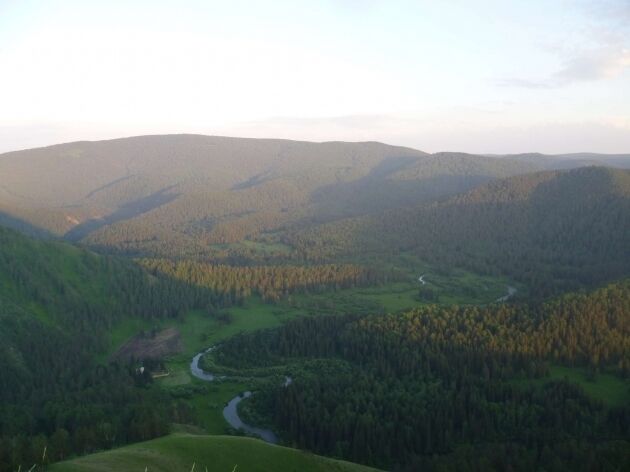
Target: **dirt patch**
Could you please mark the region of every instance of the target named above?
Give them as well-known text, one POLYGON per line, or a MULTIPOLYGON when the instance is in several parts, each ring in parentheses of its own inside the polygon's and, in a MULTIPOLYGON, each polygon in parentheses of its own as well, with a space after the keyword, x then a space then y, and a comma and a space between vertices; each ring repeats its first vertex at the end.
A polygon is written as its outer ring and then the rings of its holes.
POLYGON ((126 342, 116 351, 112 357, 113 360, 146 359, 161 359, 168 355, 177 353, 182 351, 181 335, 176 328, 168 328, 155 333, 142 333, 135 336, 126 342))

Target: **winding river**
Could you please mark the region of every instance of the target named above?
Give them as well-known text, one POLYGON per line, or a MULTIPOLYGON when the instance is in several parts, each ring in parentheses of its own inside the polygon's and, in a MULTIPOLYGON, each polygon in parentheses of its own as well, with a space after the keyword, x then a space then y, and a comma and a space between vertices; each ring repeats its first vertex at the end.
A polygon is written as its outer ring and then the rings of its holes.
MULTIPOLYGON (((278 437, 272 430, 258 427, 247 424, 240 417, 238 413, 238 404, 244 399, 254 394, 250 391, 246 391, 231 399, 223 409, 223 416, 231 427, 242 430, 251 435, 256 436, 269 443, 274 444, 278 444, 278 437)), ((190 371, 193 376, 201 380, 209 382, 222 378, 204 370, 199 365, 199 361, 203 355, 212 351, 216 347, 213 346, 197 354, 192 358, 190 366, 190 371)), ((497 299, 496 302, 505 302, 514 295, 517 291, 516 287, 507 286, 507 294, 497 299)), ((283 385, 285 387, 289 386, 292 382, 292 378, 287 376, 283 385)), ((418 279, 421 284, 426 285, 424 278, 426 274, 422 274, 418 279)))
MULTIPOLYGON (((515 287, 507 285, 507 291, 506 295, 503 296, 496 299, 494 303, 500 303, 505 302, 511 298, 516 294, 517 290, 515 287)), ((422 285, 426 285, 426 281, 424 279, 426 275, 427 274, 422 274, 418 279, 418 280, 422 285)))
POLYGON ((211 352, 214 348, 214 346, 203 351, 199 353, 193 357, 190 366, 190 370, 192 375, 197 378, 208 382, 212 381, 216 378, 214 374, 207 372, 200 368, 198 364, 202 356, 207 353, 211 352))
MULTIPOLYGON (((251 435, 256 436, 269 443, 274 444, 278 444, 278 437, 272 430, 256 427, 243 422, 238 413, 238 404, 244 399, 249 397, 254 394, 248 390, 239 395, 231 399, 223 409, 223 416, 231 427, 242 430, 251 435)), ((199 361, 203 355, 213 350, 214 346, 206 350, 199 353, 193 357, 190 366, 190 371, 193 376, 201 380, 210 382, 224 377, 220 377, 205 371, 199 365, 199 361)), ((292 383, 291 377, 285 377, 284 388, 292 383)))

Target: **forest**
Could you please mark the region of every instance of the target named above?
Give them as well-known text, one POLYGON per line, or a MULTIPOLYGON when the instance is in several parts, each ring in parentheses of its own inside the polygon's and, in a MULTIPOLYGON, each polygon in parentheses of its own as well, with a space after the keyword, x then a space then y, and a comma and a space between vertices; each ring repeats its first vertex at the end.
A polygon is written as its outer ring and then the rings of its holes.
POLYGON ((611 470, 626 465, 630 443, 630 403, 611 406, 587 395, 580 386, 567 379, 547 378, 552 364, 586 369, 592 378, 607 371, 628 382, 630 375, 630 281, 626 280, 588 293, 569 294, 541 304, 452 307, 430 306, 398 315, 309 317, 292 321, 280 329, 233 337, 212 354, 218 365, 261 371, 282 366, 295 377, 286 389, 270 384, 250 399, 248 408, 277 428, 289 444, 336 457, 395 470, 417 470, 420 466, 438 470, 481 470, 491 465, 495 470, 530 470, 542 467, 548 470, 611 470), (320 363, 304 362, 308 359, 319 359, 320 363))
POLYGON ((343 257, 359 257, 363 254, 380 254, 384 261, 400 253, 410 253, 438 267, 465 267, 477 273, 506 275, 530 287, 530 295, 539 299, 585 287, 590 287, 630 275, 630 182, 630 171, 592 167, 562 172, 543 172, 496 180, 465 193, 440 201, 414 207, 385 212, 375 217, 353 218, 287 233, 286 240, 306 260, 325 260, 343 257))
MULTIPOLYGON (((245 434, 226 423, 224 404, 244 394, 238 412, 247 423, 272 430, 290 450, 281 452, 319 464, 319 455, 393 471, 568 470, 611 471, 627 468, 630 434, 630 156, 473 155, 453 152, 435 154, 378 143, 308 142, 173 135, 73 143, 0 155, 0 223, 22 232, 0 227, 0 470, 13 471, 86 457, 98 462, 99 452, 161 437, 150 445, 191 443, 203 434, 213 450, 229 435, 245 434), (141 358, 161 331, 171 343, 151 360, 141 358), (190 369, 193 355, 213 378, 205 381, 190 369)), ((250 437, 232 448, 249 447, 250 437)))
POLYGON ((334 290, 364 286, 371 286, 401 278, 401 274, 391 271, 387 273, 371 268, 354 265, 329 264, 308 266, 291 266, 287 265, 265 266, 240 266, 216 265, 186 260, 182 261, 173 261, 162 259, 139 259, 139 264, 152 273, 160 273, 192 285, 209 288, 215 293, 219 293, 226 297, 230 297, 233 303, 239 303, 253 294, 259 295, 265 302, 275 302, 293 293, 320 293, 327 290, 334 290))
POLYGON ((39 463, 46 447, 45 463, 162 435, 168 432, 173 421, 186 421, 186 410, 165 392, 153 387, 149 372, 139 373, 136 364, 101 363, 96 357, 105 347, 105 334, 117 322, 128 317, 151 320, 182 316, 187 309, 222 305, 224 297, 204 288, 191 286, 169 278, 150 275, 132 262, 100 256, 62 243, 34 241, 10 230, 0 229, 0 373, 0 470, 16 470, 21 465, 39 463))

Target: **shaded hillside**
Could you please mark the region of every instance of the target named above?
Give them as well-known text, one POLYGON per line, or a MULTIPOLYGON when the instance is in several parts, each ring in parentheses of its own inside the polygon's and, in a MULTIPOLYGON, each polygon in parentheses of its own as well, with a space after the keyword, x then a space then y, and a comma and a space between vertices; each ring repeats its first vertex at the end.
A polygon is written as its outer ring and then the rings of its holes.
POLYGON ((180 316, 186 310, 221 304, 221 298, 208 290, 149 274, 131 262, 97 255, 64 243, 32 240, 11 230, 0 228, 0 405, 0 470, 15 470, 41 456, 44 447, 48 446, 49 458, 58 460, 72 453, 82 453, 149 438, 167 433, 174 406, 170 398, 157 390, 144 387, 150 379, 136 372, 134 365, 97 365, 96 357, 106 345, 104 335, 116 323, 130 318, 157 319, 180 316))
MULTIPOLYGON (((564 160, 551 157, 532 159, 515 156, 497 158, 456 153, 427 154, 416 150, 373 142, 353 143, 337 142, 315 143, 294 141, 232 138, 191 135, 166 135, 137 137, 95 142, 79 142, 8 153, 0 155, 0 211, 6 215, 2 221, 24 229, 28 225, 76 241, 82 241, 107 250, 146 255, 219 257, 225 249, 219 245, 263 238, 285 228, 299 228, 340 218, 358 216, 412 205, 465 191, 492 179, 567 165, 564 160)), ((230 246, 225 254, 250 259, 252 254, 230 246)), ((570 166, 584 165, 579 159, 570 166)))
POLYGON ((590 167, 563 172, 555 171, 518 176, 492 182, 465 193, 440 202, 399 210, 385 212, 378 216, 344 220, 294 234, 287 240, 307 258, 315 259, 367 253, 384 255, 413 252, 425 260, 445 268, 462 266, 486 273, 501 273, 522 281, 534 289, 533 295, 544 296, 557 292, 630 275, 630 171, 590 167))

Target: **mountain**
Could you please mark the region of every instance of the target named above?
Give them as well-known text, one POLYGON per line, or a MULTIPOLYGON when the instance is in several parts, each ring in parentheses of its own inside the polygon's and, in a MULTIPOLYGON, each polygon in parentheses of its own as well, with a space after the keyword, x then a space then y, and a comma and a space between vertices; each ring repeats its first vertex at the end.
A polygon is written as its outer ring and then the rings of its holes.
MULTIPOLYGON (((144 255, 217 257, 228 245, 264 237, 277 231, 413 205, 462 192, 496 178, 567 166, 567 159, 550 157, 533 159, 520 156, 492 157, 453 153, 428 154, 412 149, 371 142, 356 143, 336 142, 317 143, 281 140, 250 139, 189 135, 165 135, 136 137, 95 142, 79 142, 0 154, 0 221, 33 234, 45 232, 105 249, 144 255)), ((619 158, 622 164, 630 161, 626 156, 619 158)), ((581 160, 574 160, 573 167, 582 165, 581 160)))
POLYGON ((588 167, 566 171, 548 171, 495 180, 462 194, 439 201, 407 208, 386 211, 377 215, 337 221, 290 234, 286 242, 292 245, 308 259, 315 260, 370 253, 386 256, 408 252, 440 267, 467 267, 478 272, 508 275, 527 284, 541 296, 630 275, 630 170, 588 167))

